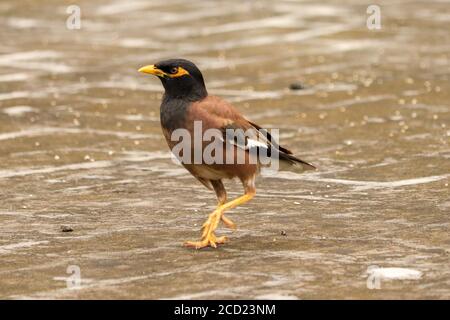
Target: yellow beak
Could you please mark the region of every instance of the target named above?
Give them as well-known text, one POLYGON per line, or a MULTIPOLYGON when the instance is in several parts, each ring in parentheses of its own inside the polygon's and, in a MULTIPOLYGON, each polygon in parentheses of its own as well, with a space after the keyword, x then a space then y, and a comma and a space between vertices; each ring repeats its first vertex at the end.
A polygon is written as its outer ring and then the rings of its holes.
POLYGON ((160 77, 164 77, 166 74, 166 73, 159 69, 154 66, 156 65, 146 65, 148 66, 141 67, 138 71, 138 72, 150 74, 160 77))

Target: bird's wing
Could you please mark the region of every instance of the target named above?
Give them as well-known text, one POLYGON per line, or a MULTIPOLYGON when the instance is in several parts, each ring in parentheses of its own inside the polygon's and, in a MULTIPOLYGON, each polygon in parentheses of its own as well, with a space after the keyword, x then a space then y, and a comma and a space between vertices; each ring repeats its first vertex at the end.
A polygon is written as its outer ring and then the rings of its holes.
POLYGON ((213 128, 222 130, 224 140, 240 148, 256 154, 261 154, 261 149, 265 152, 264 154, 270 157, 275 157, 292 165, 299 165, 304 169, 315 169, 314 166, 304 161, 293 156, 291 151, 279 145, 267 130, 245 119, 231 104, 220 98, 213 96, 209 96, 201 101, 192 104, 190 114, 194 116, 192 120, 201 120, 203 125, 203 129, 213 128))
MULTIPOLYGON (((247 150, 254 148, 262 148, 269 149, 273 145, 276 149, 280 148, 271 135, 266 130, 259 127, 245 119, 231 104, 220 98, 213 96, 209 96, 199 102, 191 104, 191 120, 202 120, 202 125, 204 130, 211 128, 222 130, 224 140, 233 144, 242 149, 247 150)), ((280 150, 290 153, 288 149, 281 148, 280 150)))
POLYGON ((255 128, 261 133, 263 134, 263 136, 267 138, 268 142, 274 146, 274 147, 287 154, 292 154, 292 151, 289 150, 279 145, 277 142, 270 134, 267 130, 254 123, 247 120, 249 124, 253 126, 255 128))

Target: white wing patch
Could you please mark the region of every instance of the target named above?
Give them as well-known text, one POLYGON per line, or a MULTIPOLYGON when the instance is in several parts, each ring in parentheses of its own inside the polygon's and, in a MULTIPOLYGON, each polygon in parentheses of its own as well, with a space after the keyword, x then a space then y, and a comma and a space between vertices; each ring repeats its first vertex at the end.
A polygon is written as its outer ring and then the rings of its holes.
POLYGON ((248 139, 247 142, 247 148, 251 148, 260 147, 267 149, 269 149, 268 148, 267 144, 264 143, 256 140, 250 139, 248 139))

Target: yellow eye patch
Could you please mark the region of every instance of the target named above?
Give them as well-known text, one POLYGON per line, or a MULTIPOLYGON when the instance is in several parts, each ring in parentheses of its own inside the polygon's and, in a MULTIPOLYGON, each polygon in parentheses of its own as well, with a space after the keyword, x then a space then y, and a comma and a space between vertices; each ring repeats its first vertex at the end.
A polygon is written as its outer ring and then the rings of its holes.
POLYGON ((160 77, 177 78, 185 75, 189 75, 188 71, 181 67, 174 67, 172 71, 171 69, 170 72, 166 72, 158 68, 154 65, 149 65, 143 67, 138 70, 139 72, 151 74, 160 77))
POLYGON ((176 73, 165 73, 165 75, 171 78, 175 78, 180 77, 184 75, 189 75, 189 72, 183 68, 182 67, 178 67, 177 69, 176 67, 176 73))

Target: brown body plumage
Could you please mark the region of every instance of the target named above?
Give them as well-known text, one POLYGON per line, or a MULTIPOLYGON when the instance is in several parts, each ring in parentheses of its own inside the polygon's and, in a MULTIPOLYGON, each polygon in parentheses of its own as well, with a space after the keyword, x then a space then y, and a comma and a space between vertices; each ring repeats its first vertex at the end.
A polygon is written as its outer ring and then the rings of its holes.
POLYGON ((172 151, 177 144, 172 135, 176 129, 184 129, 194 134, 195 122, 201 123, 201 134, 213 129, 221 133, 221 146, 223 153, 223 160, 218 163, 211 163, 203 159, 199 162, 194 159, 195 154, 202 153, 212 141, 201 141, 200 145, 194 142, 195 136, 191 135, 191 155, 181 161, 184 167, 196 178, 207 187, 214 190, 219 202, 217 208, 203 225, 202 240, 194 242, 188 241, 184 245, 196 248, 202 248, 208 246, 214 247, 226 241, 226 237, 216 237, 214 233, 220 221, 230 228, 236 228, 235 224, 224 216, 224 212, 248 201, 253 198, 256 192, 255 183, 255 178, 261 167, 261 151, 268 151, 270 157, 291 165, 301 166, 305 169, 314 169, 313 166, 293 156, 291 151, 278 145, 266 130, 247 120, 229 103, 218 97, 208 95, 201 72, 193 63, 182 59, 171 59, 149 66, 143 67, 139 71, 155 75, 161 79, 165 92, 161 106, 161 124, 165 138, 172 151), (222 179, 238 178, 244 186, 244 195, 232 201, 228 202, 222 179), (247 136, 237 136, 230 137, 228 132, 245 132, 247 136), (232 162, 226 162, 227 155, 231 156, 232 162), (239 163, 238 155, 242 156, 239 163))

